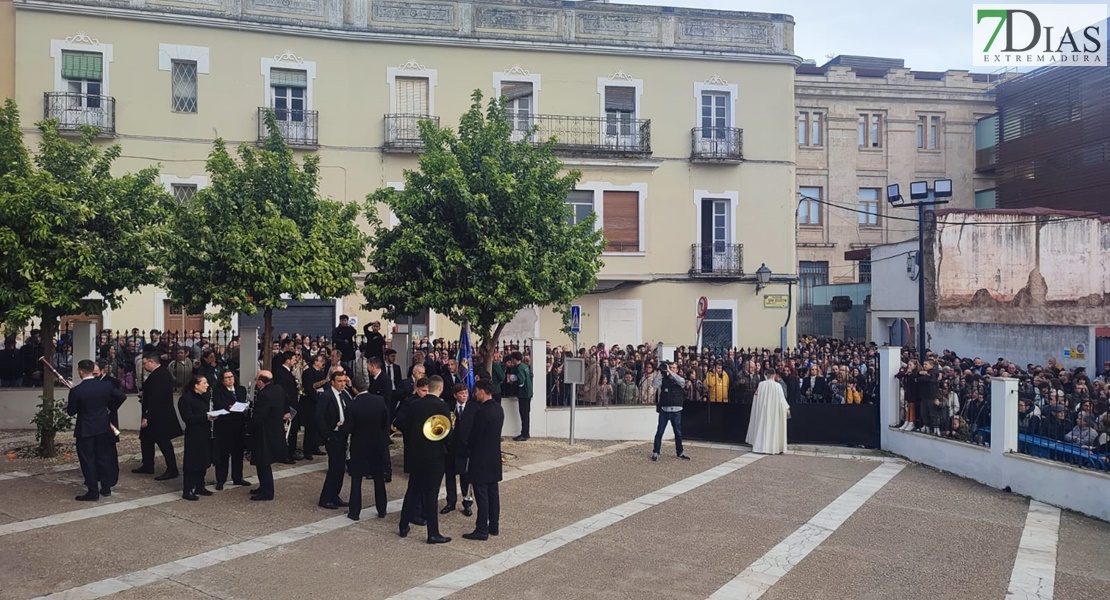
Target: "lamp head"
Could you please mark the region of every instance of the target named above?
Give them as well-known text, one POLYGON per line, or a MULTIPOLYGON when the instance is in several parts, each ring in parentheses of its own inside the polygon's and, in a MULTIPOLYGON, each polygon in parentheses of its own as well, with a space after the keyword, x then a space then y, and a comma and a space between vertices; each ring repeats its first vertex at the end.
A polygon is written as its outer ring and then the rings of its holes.
POLYGON ((887 199, 890 204, 894 205, 903 201, 903 199, 900 193, 900 186, 897 184, 892 184, 887 186, 887 199))
POLYGON ((765 285, 769 282, 772 272, 763 262, 760 268, 756 271, 756 275, 757 281, 760 285, 765 285))
POLYGON ((920 200, 927 199, 929 194, 928 185, 927 181, 916 181, 910 183, 910 194, 911 200, 920 200))
POLYGON ((944 198, 951 197, 952 195, 953 188, 951 179, 934 180, 934 198, 944 198))

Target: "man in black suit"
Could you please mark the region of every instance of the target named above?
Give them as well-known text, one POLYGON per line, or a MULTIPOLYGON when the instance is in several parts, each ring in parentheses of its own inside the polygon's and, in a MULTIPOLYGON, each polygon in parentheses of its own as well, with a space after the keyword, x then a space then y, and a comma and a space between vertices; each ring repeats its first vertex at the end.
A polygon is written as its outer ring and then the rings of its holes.
POLYGON ((428 394, 419 394, 428 390, 428 380, 422 379, 416 382, 417 394, 405 402, 400 409, 394 424, 404 435, 404 457, 405 471, 410 475, 401 513, 399 535, 407 538, 410 523, 427 526, 427 540, 429 544, 447 543, 451 538, 441 536, 438 526, 438 515, 435 509, 438 490, 443 478, 446 441, 442 439, 437 441, 429 440, 423 433, 424 423, 433 415, 440 415, 449 419, 450 412, 446 404, 438 397, 428 394))
POLYGON ((347 502, 342 501, 339 496, 342 486, 347 454, 347 430, 345 426, 347 405, 353 400, 346 388, 349 381, 346 371, 341 368, 335 368, 329 375, 330 385, 322 391, 316 407, 317 426, 323 437, 327 453, 328 467, 318 502, 319 506, 332 510, 348 506, 347 502))
MULTIPOLYGON (((382 397, 390 416, 389 422, 392 422, 393 413, 391 409, 392 383, 384 369, 382 362, 378 357, 372 356, 367 359, 367 370, 371 379, 368 391, 369 394, 382 397)), ((392 482, 392 465, 388 447, 393 441, 387 437, 385 452, 385 461, 384 465, 386 482, 392 482)))
POLYGON ((101 495, 110 496, 112 487, 118 478, 118 459, 115 442, 116 435, 112 432, 111 413, 119 408, 125 400, 124 392, 109 383, 96 378, 93 374, 95 366, 91 360, 80 360, 77 366, 81 381, 69 393, 66 412, 77 417, 74 434, 79 461, 87 492, 74 498, 79 501, 97 501, 101 495))
POLYGON ((463 534, 464 539, 484 541, 491 535, 499 535, 500 506, 498 482, 502 480, 501 443, 501 434, 504 422, 504 413, 501 405, 491 401, 493 396, 492 383, 487 380, 481 380, 475 383, 475 399, 481 405, 467 439, 467 448, 468 460, 467 473, 478 505, 476 526, 474 532, 463 534))
MULTIPOLYGON (((213 433, 215 441, 215 458, 216 490, 222 490, 228 478, 229 464, 232 482, 236 485, 245 486, 251 485, 244 479, 243 470, 246 421, 244 412, 231 412, 218 418, 213 424, 213 433)), ((233 404, 247 402, 245 388, 235 383, 235 375, 228 369, 223 369, 219 377, 219 385, 212 390, 212 410, 230 410, 233 404)))
POLYGON ((403 379, 400 366, 396 364, 397 351, 391 348, 385 351, 385 359, 384 368, 390 387, 390 394, 384 396, 391 410, 391 418, 396 418, 398 404, 402 396, 398 395, 403 385, 403 379))
MULTIPOLYGON (((361 487, 363 478, 372 477, 374 484, 374 500, 378 518, 385 518, 387 506, 386 485, 384 476, 389 459, 388 448, 390 425, 389 415, 384 398, 379 395, 368 393, 361 393, 347 406, 345 426, 350 434, 350 459, 347 467, 351 480, 348 518, 358 521, 362 506, 361 487)), ((375 356, 372 360, 378 360, 375 356)))
POLYGON ((462 514, 467 517, 473 516, 472 505, 474 500, 469 495, 469 480, 466 470, 466 440, 471 430, 474 418, 479 409, 477 404, 469 401, 469 391, 467 383, 456 383, 452 388, 452 395, 448 405, 452 412, 453 428, 447 440, 447 455, 445 461, 446 493, 446 504, 439 514, 446 514, 455 510, 460 487, 463 498, 462 505, 462 514))
POLYGON ((145 353, 142 362, 142 368, 149 373, 142 385, 140 399, 142 406, 142 415, 140 435, 142 464, 132 473, 154 474, 154 449, 156 444, 163 456, 166 464, 166 471, 154 479, 159 481, 173 479, 179 476, 179 472, 172 442, 174 438, 181 437, 183 433, 174 403, 174 378, 166 367, 161 364, 158 352, 145 353))
MULTIPOLYGON (((295 464, 297 458, 303 458, 303 454, 297 451, 297 442, 302 420, 300 415, 298 381, 292 370, 296 362, 296 352, 286 351, 280 354, 281 365, 273 371, 273 383, 282 388, 285 393, 286 403, 284 409, 287 414, 292 412, 291 408, 298 412, 291 417, 287 443, 287 455, 281 462, 288 464, 295 464)), ((304 419, 312 419, 314 415, 305 415, 304 419)))
POLYGON ((259 484, 258 488, 251 490, 251 501, 268 501, 274 499, 274 482, 272 468, 273 463, 282 461, 287 452, 283 422, 283 417, 286 403, 285 392, 278 386, 273 384, 273 377, 270 371, 262 370, 256 377, 257 399, 252 411, 253 446, 251 454, 251 463, 256 466, 259 484))

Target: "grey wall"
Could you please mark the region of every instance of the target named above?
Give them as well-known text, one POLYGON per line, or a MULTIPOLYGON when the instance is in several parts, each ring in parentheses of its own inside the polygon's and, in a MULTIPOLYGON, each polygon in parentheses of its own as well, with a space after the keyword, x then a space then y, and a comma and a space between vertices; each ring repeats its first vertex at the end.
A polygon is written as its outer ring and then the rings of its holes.
POLYGON ((960 356, 979 357, 993 363, 999 356, 1018 364, 1023 370, 1027 363, 1045 365, 1049 357, 1056 358, 1059 364, 1069 369, 1081 366, 1087 367, 1088 375, 1095 375, 1095 349, 1094 328, 1085 326, 1018 325, 1010 324, 929 322, 927 326, 930 339, 929 348, 938 353, 945 349, 951 349, 960 356), (1084 343, 1087 349, 1085 360, 1077 360, 1064 357, 1064 349, 1077 346, 1084 343))

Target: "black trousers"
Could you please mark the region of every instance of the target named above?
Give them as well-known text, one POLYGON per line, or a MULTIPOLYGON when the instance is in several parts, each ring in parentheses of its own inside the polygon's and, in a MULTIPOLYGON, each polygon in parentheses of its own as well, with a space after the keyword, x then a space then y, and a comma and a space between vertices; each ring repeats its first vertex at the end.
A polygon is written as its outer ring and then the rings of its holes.
POLYGON ((481 534, 499 533, 499 521, 500 511, 499 488, 498 482, 491 483, 473 484, 474 494, 477 505, 477 517, 475 531, 481 534))
MULTIPOLYGON (((348 514, 359 517, 362 507, 362 491, 361 489, 363 477, 351 475, 348 514)), ((386 487, 384 475, 373 476, 374 492, 374 503, 378 516, 385 516, 387 508, 387 500, 386 487)))
POLYGON ((287 439, 288 455, 289 458, 293 458, 297 445, 299 432, 301 428, 301 416, 299 412, 291 420, 287 439))
POLYGON ((518 404, 521 423, 521 436, 526 437, 530 437, 530 408, 531 398, 518 398, 518 404))
POLYGON ((460 475, 456 474, 455 462, 454 457, 449 457, 445 462, 446 496, 446 506, 456 506, 458 499, 459 489, 460 487, 463 498, 467 497, 470 486, 468 476, 464 473, 460 475))
POLYGON ((183 493, 189 494, 194 493, 196 490, 204 488, 205 484, 205 477, 207 470, 202 471, 184 471, 182 475, 183 477, 183 493))
POLYGON ((439 535, 437 501, 438 491, 443 478, 443 470, 438 471, 413 473, 410 474, 401 514, 400 525, 406 525, 415 520, 424 519, 427 523, 427 536, 432 537, 439 535))
MULTIPOLYGON (((306 418, 303 423, 304 433, 302 444, 302 453, 306 458, 318 453, 315 451, 325 442, 316 425, 315 419, 310 418, 306 418)), ((309 403, 302 399, 301 405, 308 415, 315 415, 315 403, 309 403)))
POLYGON ((241 425, 237 427, 233 426, 224 430, 218 430, 215 434, 215 463, 216 483, 222 484, 228 481, 229 463, 230 465, 231 481, 243 481, 243 461, 245 446, 244 430, 241 425))
POLYGON ((141 438, 140 443, 141 449, 142 467, 147 468, 153 468, 155 455, 154 450, 156 444, 165 461, 167 471, 173 473, 178 473, 178 467, 171 438, 166 438, 155 440, 148 438, 141 438))
POLYGON ((260 492, 260 496, 271 498, 274 496, 274 481, 272 467, 270 464, 260 465, 256 465, 257 476, 259 483, 258 489, 260 492))
POLYGON ((328 467, 319 500, 320 503, 333 502, 338 502, 344 476, 347 446, 346 435, 326 441, 328 467))
POLYGON ((109 432, 93 436, 76 438, 76 448, 81 470, 85 484, 89 491, 95 492, 100 488, 109 488, 115 484, 118 479, 119 468, 115 437, 112 433, 109 432))

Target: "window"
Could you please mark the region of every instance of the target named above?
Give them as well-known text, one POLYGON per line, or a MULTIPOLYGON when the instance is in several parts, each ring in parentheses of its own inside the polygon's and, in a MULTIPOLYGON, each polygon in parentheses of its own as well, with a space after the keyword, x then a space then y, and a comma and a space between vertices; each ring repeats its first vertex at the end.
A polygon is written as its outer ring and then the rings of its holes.
POLYGON ((66 91, 70 94, 68 98, 68 108, 72 109, 81 108, 100 108, 101 104, 103 69, 103 54, 95 52, 62 51, 62 70, 61 75, 66 85, 66 91))
POLYGON ((528 82, 504 81, 501 85, 501 95, 505 100, 505 106, 506 114, 512 124, 512 130, 517 131, 528 131, 533 127, 534 109, 533 84, 528 82))
POLYGON ((862 148, 878 148, 882 147, 881 140, 882 129, 881 124, 882 115, 875 113, 860 113, 857 123, 858 145, 862 148))
POLYGON ((303 122, 305 118, 305 94, 307 87, 307 75, 306 71, 272 68, 270 80, 272 92, 272 106, 278 121, 291 122, 303 122))
POLYGON ((730 308, 708 308, 704 316, 701 334, 701 346, 710 348, 722 350, 734 347, 732 335, 733 331, 734 311, 730 308))
POLYGON ((799 111, 797 119, 798 121, 798 145, 805 146, 818 147, 823 145, 823 113, 815 111, 799 111))
POLYGON ((858 283, 871 283, 871 260, 862 260, 858 262, 858 283))
POLYGON ((813 287, 825 285, 828 283, 828 261, 799 261, 799 282, 800 296, 799 301, 802 306, 812 306, 813 302, 813 287))
POLYGON ((429 79, 424 77, 395 77, 395 105, 397 114, 430 116, 429 101, 429 79))
POLYGON ((822 188, 818 187, 800 187, 799 191, 801 198, 799 205, 798 216, 798 224, 805 226, 817 226, 821 225, 821 204, 817 201, 821 200, 822 188))
POLYGON ((605 100, 606 136, 632 136, 635 132, 634 121, 636 117, 636 88, 624 86, 607 86, 604 88, 605 100))
POLYGON ((934 150, 939 148, 939 141, 941 122, 941 117, 936 115, 919 115, 916 127, 916 143, 918 149, 925 149, 934 150))
POLYGON ((197 66, 196 62, 173 60, 171 71, 171 111, 182 113, 194 113, 198 112, 197 66))
POLYGON ((179 184, 175 183, 171 185, 171 192, 175 199, 180 202, 186 202, 192 199, 196 194, 198 190, 198 185, 194 184, 179 184))
POLYGON ((879 224, 879 208, 880 188, 859 188, 858 197, 858 222, 860 227, 877 227, 879 224))
POLYGON ((976 209, 991 209, 996 208, 996 189, 988 189, 974 192, 974 204, 976 209))
POLYGON ((568 207, 567 223, 571 225, 576 225, 586 220, 594 211, 594 191, 575 190, 570 192, 566 200, 568 207))
POLYGON ((605 191, 603 195, 604 235, 607 242, 605 252, 640 252, 640 233, 639 194, 633 191, 605 191))
POLYGON ((729 109, 730 103, 728 94, 723 92, 704 92, 701 96, 701 107, 700 118, 703 138, 710 139, 720 139, 727 136, 727 129, 731 124, 731 117, 729 109))

